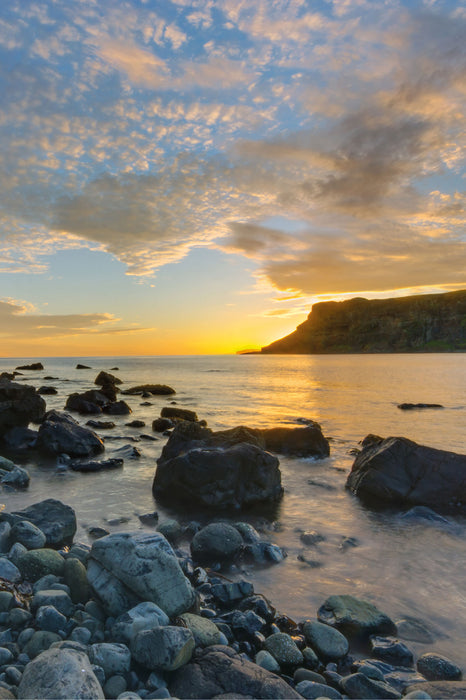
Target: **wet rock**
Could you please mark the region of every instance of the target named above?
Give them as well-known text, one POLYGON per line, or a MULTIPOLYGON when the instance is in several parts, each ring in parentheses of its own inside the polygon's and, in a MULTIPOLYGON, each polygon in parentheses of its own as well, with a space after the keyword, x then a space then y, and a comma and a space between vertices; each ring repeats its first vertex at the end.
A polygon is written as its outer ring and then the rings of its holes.
POLYGON ((253 595, 254 591, 253 584, 247 581, 242 580, 242 581, 222 583, 212 585, 211 589, 211 593, 215 600, 222 605, 228 607, 235 605, 245 598, 253 595))
POLYGON ((434 682, 421 683, 410 686, 410 693, 418 692, 423 692, 427 694, 433 699, 440 698, 443 700, 463 700, 466 696, 466 681, 436 681, 434 682))
POLYGON ((13 382, 6 378, 0 378, 0 436, 3 436, 8 430, 17 426, 22 427, 27 427, 30 422, 39 422, 43 419, 46 409, 46 404, 43 398, 39 395, 34 387, 13 382))
POLYGON ((72 698, 79 700, 104 700, 104 694, 98 681, 92 670, 86 654, 69 649, 60 648, 47 650, 28 664, 23 673, 21 681, 18 687, 18 700, 38 698, 55 698, 59 700, 65 700, 72 698))
POLYGON ((91 431, 81 426, 69 415, 53 411, 47 413, 38 433, 37 444, 38 449, 48 454, 57 455, 64 453, 72 457, 87 457, 92 456, 104 451, 104 443, 98 435, 91 431))
POLYGON ((424 521, 435 523, 449 525, 449 520, 437 513, 433 510, 425 506, 415 506, 404 513, 400 517, 404 520, 411 520, 415 521, 426 522, 424 521))
POLYGON ((116 401, 105 405, 102 409, 104 413, 111 415, 128 415, 132 413, 132 410, 126 402, 122 400, 116 401))
POLYGON ((17 566, 8 559, 4 557, 0 557, 0 579, 3 579, 12 583, 18 583, 21 579, 21 573, 17 566))
POLYGON ((169 618, 163 610, 153 603, 149 602, 143 602, 136 606, 117 618, 112 628, 112 636, 115 641, 123 643, 129 647, 137 633, 144 630, 152 629, 158 626, 165 626, 169 625, 169 618))
POLYGON ((69 586, 71 599, 74 604, 85 603, 89 598, 89 586, 87 580, 87 573, 86 568, 82 562, 76 558, 67 558, 65 562, 63 575, 64 583, 69 586))
POLYGON ((323 542, 327 538, 314 530, 310 531, 301 532, 300 539, 303 544, 307 546, 314 546, 323 542))
POLYGON ((94 383, 99 386, 102 386, 107 384, 120 385, 122 384, 122 380, 115 376, 107 372, 102 370, 100 371, 95 380, 94 383))
POLYGON ((289 635, 285 633, 276 633, 266 638, 264 645, 265 650, 272 654, 282 669, 287 669, 296 667, 303 664, 303 655, 295 643, 289 635))
POLYGON ((282 427, 260 430, 260 433, 265 442, 266 449, 281 454, 299 457, 312 457, 321 458, 326 457, 330 454, 330 450, 328 440, 323 436, 320 426, 316 423, 305 427, 293 428, 282 427))
POLYGON ((45 369, 41 362, 36 362, 30 364, 19 366, 14 369, 19 370, 32 370, 36 371, 45 369))
POLYGON ((343 697, 338 691, 328 685, 307 680, 303 680, 297 684, 296 691, 304 698, 312 700, 319 698, 327 698, 331 700, 339 700, 343 697))
POLYGON ((64 616, 69 617, 73 614, 75 608, 68 594, 63 590, 48 589, 39 591, 33 596, 31 603, 31 611, 35 611, 44 606, 52 606, 64 616))
POLYGON ((440 404, 432 403, 402 403, 397 406, 398 409, 405 410, 421 409, 432 408, 444 408, 444 406, 440 404))
POLYGON ((406 438, 390 437, 378 444, 366 446, 356 458, 346 484, 347 488, 367 503, 379 503, 392 504, 396 506, 421 505, 444 510, 461 505, 466 505, 466 456, 420 445, 406 438))
POLYGON ((106 679, 116 674, 123 674, 129 672, 131 661, 131 655, 127 646, 123 644, 113 643, 98 643, 90 646, 88 653, 91 663, 100 666, 104 671, 106 679))
POLYGON ((430 681, 457 681, 462 679, 462 672, 459 667, 447 658, 435 653, 426 653, 419 657, 417 661, 417 669, 422 675, 430 681))
POLYGON ((17 565, 20 570, 23 577, 28 581, 34 582, 48 574, 53 574, 61 577, 64 570, 64 558, 56 551, 51 549, 46 548, 27 551, 19 556, 17 561, 17 565))
POLYGON ((306 621, 302 627, 307 644, 314 650, 319 657, 326 661, 338 660, 346 655, 349 649, 349 645, 346 637, 337 630, 327 625, 317 621, 306 621))
POLYGON ((92 368, 88 366, 80 363, 79 362, 76 366, 76 369, 80 369, 78 370, 85 369, 90 369, 92 368))
POLYGON ((176 624, 183 626, 190 630, 194 639, 196 647, 205 647, 220 644, 221 642, 221 635, 220 631, 214 623, 203 617, 190 613, 184 613, 176 618, 176 624))
POLYGON ((189 662, 195 647, 194 639, 190 630, 182 627, 165 626, 139 632, 135 637, 131 645, 131 653, 134 659, 146 668, 153 670, 174 671, 189 662))
POLYGON ((346 636, 367 639, 372 634, 396 634, 396 627, 393 621, 369 602, 347 595, 334 595, 329 597, 319 609, 318 614, 319 621, 336 628, 346 636))
POLYGON ((283 698, 292 699, 302 697, 281 678, 252 662, 240 656, 232 648, 213 646, 197 652, 192 661, 177 671, 172 675, 168 686, 171 696, 182 698, 187 700, 197 698, 212 698, 228 694, 232 697, 271 698, 278 700, 283 698))
POLYGON ((24 520, 14 524, 11 529, 11 543, 19 542, 29 550, 44 548, 46 543, 46 536, 43 531, 31 522, 24 520))
POLYGON ((95 390, 89 390, 82 393, 73 393, 68 396, 65 406, 65 409, 78 412, 83 415, 90 414, 99 414, 108 401, 108 397, 101 391, 95 390))
POLYGON ((191 543, 191 553, 194 560, 202 564, 206 563, 223 562, 233 561, 238 556, 242 549, 243 543, 241 536, 235 528, 227 523, 217 523, 213 522, 203 528, 195 534, 191 543))
POLYGON ((15 464, 6 458, 0 457, 0 483, 6 486, 17 489, 17 488, 21 489, 29 487, 30 477, 27 470, 15 464))
POLYGON ((255 659, 255 663, 265 669, 271 672, 276 673, 280 673, 280 666, 274 657, 268 651, 264 650, 260 650, 256 655, 255 659))
POLYGON ((388 637, 372 636, 370 642, 373 656, 395 666, 412 667, 414 660, 413 655, 410 649, 403 643, 393 637, 388 637))
POLYGON ((35 624, 40 630, 52 632, 57 634, 66 629, 67 625, 67 617, 61 613, 52 605, 45 605, 38 608, 35 618, 35 624))
POLYGON ((126 426, 136 428, 140 428, 145 427, 145 422, 141 420, 134 420, 130 422, 125 424, 126 426))
POLYGON ((163 432, 173 427, 175 422, 168 418, 163 418, 159 417, 152 422, 152 430, 158 432, 163 432))
POLYGON ((157 527, 157 531, 161 533, 172 544, 177 542, 181 538, 183 530, 180 524, 177 520, 173 519, 168 519, 160 523, 157 527))
POLYGON ((194 601, 194 592, 189 582, 183 574, 173 550, 165 538, 159 533, 115 533, 94 542, 92 546, 88 568, 88 579, 92 587, 107 608, 110 614, 120 614, 133 607, 142 600, 154 602, 162 608, 170 617, 189 610, 194 601))
POLYGON ((61 641, 61 637, 57 633, 41 630, 39 631, 34 631, 30 638, 24 646, 23 652, 28 655, 30 659, 34 659, 48 649, 54 644, 61 641))
POLYGON ((122 391, 121 393, 127 395, 149 394, 150 395, 171 395, 176 393, 174 389, 167 385, 159 384, 144 384, 132 387, 122 391))
POLYGON ((115 427, 115 423, 111 421, 103 421, 95 420, 91 419, 86 422, 86 425, 92 428, 97 429, 112 429, 115 427))
POLYGON ((172 418, 194 422, 197 422, 198 420, 197 414, 191 410, 178 407, 170 406, 164 406, 161 411, 161 418, 172 418))
POLYGON ((54 387, 45 385, 38 388, 37 393, 41 395, 55 395, 58 393, 56 388, 54 387))
POLYGON ((342 678, 341 683, 344 692, 350 697, 358 700, 365 699, 391 699, 395 700, 402 697, 401 694, 386 683, 372 679, 362 673, 356 673, 342 678))
POLYGON ((70 463, 70 467, 73 471, 84 472, 88 473, 92 472, 104 471, 122 468, 124 464, 124 460, 121 458, 112 458, 107 460, 82 462, 80 461, 73 461, 70 463))
POLYGON ((47 499, 27 507, 20 511, 14 511, 13 514, 36 525, 45 535, 47 544, 54 547, 68 544, 73 538, 76 532, 77 526, 75 511, 69 506, 56 499, 47 499))
POLYGON ((38 435, 38 431, 29 428, 18 426, 6 430, 2 437, 2 441, 5 447, 13 451, 24 451, 35 447, 38 435))

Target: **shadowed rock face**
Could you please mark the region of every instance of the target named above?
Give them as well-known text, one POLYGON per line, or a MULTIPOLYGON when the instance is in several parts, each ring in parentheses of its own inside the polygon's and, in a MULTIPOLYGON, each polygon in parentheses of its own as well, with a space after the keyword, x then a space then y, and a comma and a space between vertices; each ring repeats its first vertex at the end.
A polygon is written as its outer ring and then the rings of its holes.
POLYGON ((357 456, 348 477, 346 487, 368 504, 382 504, 400 506, 421 505, 444 510, 466 506, 466 456, 420 445, 403 437, 391 437, 377 442, 369 442, 357 456))
POLYGON ((46 409, 46 404, 43 398, 39 395, 34 387, 13 382, 5 377, 0 379, 0 437, 10 429, 18 426, 25 427, 31 422, 39 422, 43 419, 46 409))
POLYGON ((362 298, 356 298, 341 302, 325 302, 314 304, 308 317, 293 333, 261 349, 264 354, 276 353, 315 354, 321 353, 432 352, 466 350, 466 290, 441 294, 419 295, 398 298, 369 300, 362 298))

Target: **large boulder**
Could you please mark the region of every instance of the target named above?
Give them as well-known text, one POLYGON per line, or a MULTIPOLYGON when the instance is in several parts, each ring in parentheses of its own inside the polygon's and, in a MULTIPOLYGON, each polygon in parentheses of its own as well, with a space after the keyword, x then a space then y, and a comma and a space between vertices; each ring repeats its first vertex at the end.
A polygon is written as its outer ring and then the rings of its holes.
POLYGON ((391 437, 380 440, 370 440, 357 456, 348 477, 346 487, 368 504, 384 503, 399 506, 423 505, 445 510, 453 507, 466 506, 466 455, 441 450, 420 445, 403 437, 391 437))
POLYGON ((224 697, 239 697, 285 699, 302 698, 299 694, 281 678, 239 655, 232 648, 225 646, 211 646, 201 650, 196 650, 192 661, 176 671, 172 673, 168 686, 171 696, 186 699, 224 697))
POLYGON ((96 433, 81 426, 68 414, 55 411, 49 411, 45 416, 45 418, 39 430, 36 445, 38 449, 48 454, 57 455, 65 453, 72 457, 86 457, 97 454, 104 451, 104 444, 102 440, 96 433))
POLYGON ((155 497, 179 501, 185 501, 212 508, 239 508, 262 502, 274 502, 281 498, 283 491, 278 459, 269 453, 252 444, 241 443, 228 448, 216 447, 195 448, 166 461, 159 459, 153 483, 153 492, 155 497))
POLYGON ((0 380, 0 437, 10 429, 17 426, 26 427, 31 422, 39 422, 43 419, 46 409, 46 403, 33 386, 16 383, 3 376, 0 380))
POLYGON ((88 581, 108 612, 114 616, 121 615, 142 601, 149 601, 155 603, 170 617, 188 611, 194 603, 195 595, 190 583, 183 573, 174 552, 167 540, 159 533, 135 532, 137 533, 114 533, 99 539, 93 543, 88 564, 88 581))
POLYGON ((47 499, 27 507, 20 511, 13 512, 13 515, 30 522, 39 528, 46 535, 46 542, 48 546, 55 547, 68 544, 72 541, 77 528, 76 514, 72 507, 67 505, 56 499, 47 499))
POLYGON ((97 414, 102 412, 102 408, 106 405, 109 399, 107 397, 102 391, 92 389, 81 393, 73 393, 68 396, 65 406, 65 409, 75 411, 83 415, 92 414, 97 414))
POLYGON ((27 664, 18 687, 18 700, 30 699, 53 698, 57 700, 66 700, 70 698, 78 700, 103 700, 105 696, 101 686, 92 669, 87 655, 72 649, 62 648, 51 648, 40 654, 32 661, 27 664))

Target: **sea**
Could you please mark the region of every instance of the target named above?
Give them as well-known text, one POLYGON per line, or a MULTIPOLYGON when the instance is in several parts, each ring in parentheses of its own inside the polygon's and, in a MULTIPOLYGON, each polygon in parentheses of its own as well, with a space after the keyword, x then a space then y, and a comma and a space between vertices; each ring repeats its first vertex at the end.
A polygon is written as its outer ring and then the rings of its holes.
MULTIPOLYGON (((110 371, 122 380, 122 389, 145 383, 169 384, 177 391, 174 396, 123 397, 133 410, 131 416, 108 416, 117 424, 113 430, 97 431, 105 440, 107 458, 137 447, 141 454, 139 458, 126 457, 123 469, 91 474, 60 470, 55 460, 31 455, 14 459, 31 473, 30 487, 24 491, 2 490, 0 504, 12 511, 52 496, 72 506, 77 512, 78 530, 75 540, 92 543, 88 530, 95 525, 113 532, 144 529, 138 516, 157 510, 160 522, 175 517, 183 525, 195 520, 205 524, 210 517, 191 508, 169 508, 155 501, 151 489, 157 459, 167 438, 152 432, 151 425, 163 406, 173 403, 193 410, 214 430, 243 425, 251 427, 297 426, 310 419, 318 422, 330 443, 330 457, 321 460, 279 457, 285 496, 273 512, 248 511, 236 518, 250 523, 260 531, 262 538, 281 546, 288 556, 281 563, 264 566, 244 564, 225 574, 233 580, 246 579, 280 611, 298 621, 314 617, 328 595, 350 594, 372 602, 396 621, 409 618, 420 621, 431 633, 431 642, 406 641, 416 654, 431 652, 440 653, 463 666, 466 647, 466 518, 459 514, 448 515, 444 521, 406 518, 400 510, 372 511, 344 488, 354 459, 354 452, 366 435, 403 436, 422 444, 466 454, 466 354, 382 354, 372 355, 224 355, 195 356, 3 358, 0 362, 0 371, 12 371, 16 366, 42 360, 44 371, 26 371, 16 379, 34 386, 53 385, 59 393, 45 397, 48 409, 63 410, 67 395, 94 387, 94 380, 100 370, 110 371), (398 403, 440 403, 444 408, 402 411, 398 403), (304 546, 299 535, 304 531, 317 531, 323 538, 316 546, 304 546), (142 430, 125 425, 135 418, 146 422, 142 430), (143 434, 159 438, 155 442, 139 437, 143 434), (77 362, 91 368, 76 370, 77 362)), ((73 416, 82 424, 94 416, 73 416)))

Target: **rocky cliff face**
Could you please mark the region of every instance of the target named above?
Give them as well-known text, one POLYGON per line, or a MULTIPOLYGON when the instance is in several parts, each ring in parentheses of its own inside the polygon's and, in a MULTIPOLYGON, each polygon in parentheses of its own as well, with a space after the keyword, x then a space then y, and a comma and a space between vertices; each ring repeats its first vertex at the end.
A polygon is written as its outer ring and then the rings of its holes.
POLYGON ((466 290, 454 292, 386 299, 368 300, 364 298, 356 298, 341 302, 326 302, 314 304, 306 321, 299 325, 293 333, 261 349, 261 353, 293 353, 298 354, 317 353, 376 353, 399 352, 441 352, 466 351, 466 290))

